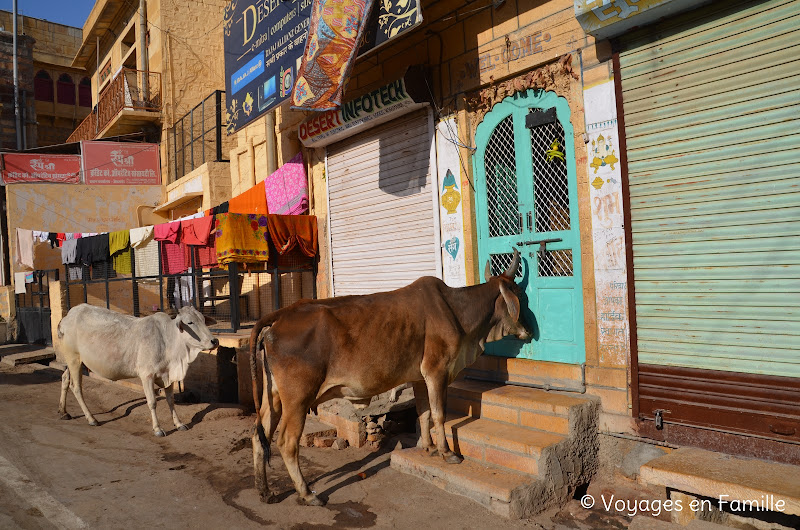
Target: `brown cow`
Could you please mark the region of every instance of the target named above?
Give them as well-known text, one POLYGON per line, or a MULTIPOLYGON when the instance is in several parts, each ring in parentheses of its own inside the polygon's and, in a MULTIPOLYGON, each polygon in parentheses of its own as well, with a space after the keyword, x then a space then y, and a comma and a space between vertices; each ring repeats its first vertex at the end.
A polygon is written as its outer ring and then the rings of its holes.
POLYGON ((261 318, 251 332, 251 365, 257 417, 252 439, 256 488, 265 502, 276 502, 268 487, 266 472, 272 436, 281 420, 277 443, 302 503, 319 506, 324 503, 309 490, 298 465, 298 448, 308 410, 329 399, 342 397, 359 403, 402 384, 412 381, 420 420, 422 446, 432 455, 440 454, 448 463, 460 463, 463 459, 451 451, 444 436, 439 436, 435 448, 430 435, 430 417, 439 433, 443 433, 446 388, 463 368, 471 364, 483 351, 484 344, 511 335, 527 341, 532 336, 520 318, 520 299, 523 290, 512 280, 519 264, 519 253, 515 250, 509 270, 498 276, 489 277, 489 263, 486 268, 486 284, 453 289, 435 277, 422 277, 406 287, 390 292, 316 300, 303 300, 261 318), (264 387, 260 400, 258 389, 264 387))

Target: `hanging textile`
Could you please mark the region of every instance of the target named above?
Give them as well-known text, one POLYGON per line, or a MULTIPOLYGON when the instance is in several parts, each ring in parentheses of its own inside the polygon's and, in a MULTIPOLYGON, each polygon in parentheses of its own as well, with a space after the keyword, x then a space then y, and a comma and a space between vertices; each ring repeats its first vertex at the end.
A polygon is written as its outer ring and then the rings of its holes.
POLYGON ((341 105, 343 88, 348 77, 367 21, 373 4, 373 0, 314 0, 305 51, 292 94, 292 108, 317 111, 335 109, 341 105))
POLYGON ((33 234, 32 230, 17 228, 16 231, 16 253, 15 251, 17 262, 21 265, 32 269, 34 268, 33 249, 33 234))
POLYGON ((77 280, 82 280, 82 272, 83 266, 79 263, 76 264, 77 258, 77 251, 78 239, 69 239, 63 242, 61 249, 62 259, 62 264, 67 265, 68 275, 68 280, 72 281, 77 280))
POLYGON ((249 263, 264 262, 268 261, 268 242, 269 234, 267 228, 267 216, 252 214, 246 215, 229 213, 219 215, 215 217, 217 258, 220 265, 224 268, 231 262, 249 263))
POLYGON ((301 153, 299 153, 265 179, 266 199, 270 214, 287 215, 299 215, 307 213, 309 200, 308 193, 308 181, 301 153))
POLYGON ((150 276, 157 276, 159 273, 158 248, 158 243, 153 239, 154 231, 154 226, 147 226, 129 230, 130 244, 134 251, 134 260, 136 275, 137 277, 150 276))
POLYGON ((215 218, 216 215, 229 212, 229 202, 227 201, 216 206, 211 209, 209 215, 214 216, 215 218))
POLYGON ((268 221, 269 234, 278 252, 282 255, 296 247, 306 256, 313 257, 318 254, 318 232, 316 216, 302 215, 269 215, 268 221))
POLYGON ((206 268, 216 267, 218 265, 216 247, 215 242, 216 238, 215 234, 210 234, 206 245, 194 247, 197 253, 196 256, 197 261, 196 262, 199 267, 206 268))
POLYGON ((267 205, 264 182, 260 182, 243 193, 235 197, 231 198, 228 202, 229 205, 228 210, 229 213, 247 214, 256 214, 265 215, 269 213, 267 205))
POLYGON ((181 234, 182 242, 188 245, 196 245, 205 246, 208 242, 209 235, 215 218, 208 216, 204 216, 198 218, 183 220, 181 222, 181 234))
POLYGON ((131 274, 131 256, 129 248, 130 234, 130 230, 122 230, 109 233, 109 250, 112 260, 114 270, 118 273, 123 274, 131 274))
POLYGON ((51 249, 57 247, 58 245, 58 234, 53 232, 49 232, 47 238, 49 240, 51 249))
POLYGON ((179 274, 186 271, 190 264, 189 247, 183 243, 175 243, 168 241, 161 241, 162 272, 165 274, 179 274))
POLYGON ((26 278, 27 272, 14 272, 14 280, 15 294, 26 294, 27 291, 26 286, 26 278))
POLYGON ((176 243, 179 236, 180 224, 179 220, 174 222, 155 225, 154 230, 154 237, 156 241, 168 241, 172 243, 176 243))

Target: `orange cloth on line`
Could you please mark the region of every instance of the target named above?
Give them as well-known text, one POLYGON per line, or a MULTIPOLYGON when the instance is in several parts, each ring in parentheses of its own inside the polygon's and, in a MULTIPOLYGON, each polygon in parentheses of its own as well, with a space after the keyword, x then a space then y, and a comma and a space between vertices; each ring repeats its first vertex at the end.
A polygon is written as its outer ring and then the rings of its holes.
POLYGON ((215 218, 215 240, 218 262, 221 267, 226 268, 229 262, 245 263, 268 262, 269 248, 268 244, 269 234, 267 228, 267 216, 252 214, 248 215, 229 213, 227 214, 218 214, 215 218))
POLYGON ((309 257, 315 257, 318 252, 318 228, 316 216, 310 215, 267 215, 270 236, 278 252, 282 255, 297 246, 303 254, 309 257))
POLYGON ((269 213, 266 198, 265 183, 262 181, 243 193, 230 199, 228 213, 247 214, 256 214, 265 215, 269 213))

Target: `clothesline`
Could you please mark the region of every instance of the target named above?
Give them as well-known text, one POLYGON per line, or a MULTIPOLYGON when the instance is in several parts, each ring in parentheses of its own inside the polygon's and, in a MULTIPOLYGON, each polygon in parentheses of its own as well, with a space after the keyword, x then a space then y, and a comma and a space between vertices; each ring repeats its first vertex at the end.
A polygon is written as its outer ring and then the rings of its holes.
POLYGON ((212 216, 197 214, 167 223, 119 231, 92 233, 55 233, 17 228, 17 241, 16 256, 19 264, 34 270, 33 256, 34 232, 40 242, 50 242, 54 249, 57 245, 61 250, 63 264, 68 266, 70 279, 82 279, 83 266, 92 266, 92 277, 106 277, 112 270, 121 274, 132 274, 130 247, 135 249, 133 263, 138 276, 155 276, 159 274, 159 263, 153 256, 160 256, 162 271, 166 274, 179 274, 188 270, 191 265, 190 252, 197 252, 195 265, 204 268, 216 267, 227 268, 228 263, 256 263, 268 261, 270 239, 281 256, 295 248, 309 258, 316 257, 318 250, 316 217, 307 215, 277 215, 223 213, 212 216))

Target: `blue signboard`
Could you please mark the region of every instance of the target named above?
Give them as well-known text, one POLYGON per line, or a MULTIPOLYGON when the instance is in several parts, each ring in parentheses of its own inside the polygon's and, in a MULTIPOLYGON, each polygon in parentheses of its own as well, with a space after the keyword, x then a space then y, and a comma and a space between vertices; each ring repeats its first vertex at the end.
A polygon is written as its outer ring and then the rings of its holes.
POLYGON ((290 97, 296 73, 304 52, 313 0, 232 0, 226 7, 224 15, 224 42, 227 103, 227 130, 229 134, 239 129, 278 105, 290 97))
MULTIPOLYGON (((224 15, 224 45, 227 100, 227 133, 231 134, 290 98, 296 76, 305 49, 313 0, 231 0, 226 7, 224 15)), ((408 31, 420 26, 423 20, 418 0, 384 0, 375 5, 364 32, 364 41, 357 53, 361 55, 408 31)))

